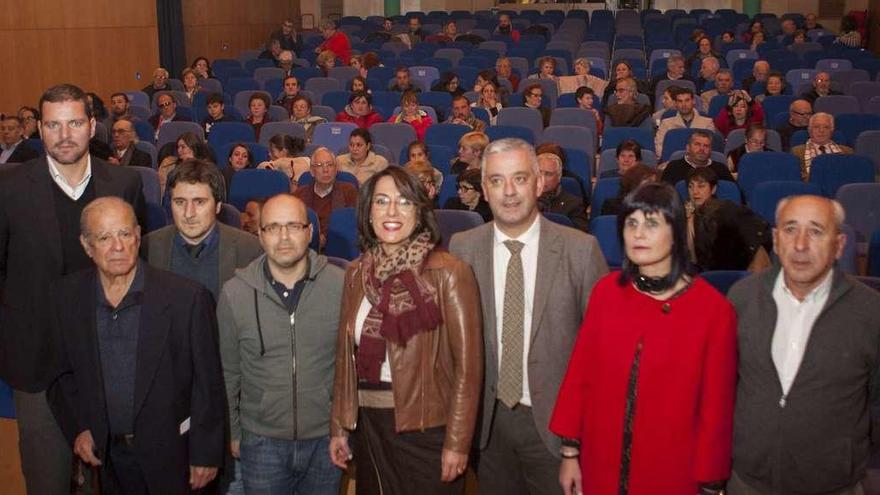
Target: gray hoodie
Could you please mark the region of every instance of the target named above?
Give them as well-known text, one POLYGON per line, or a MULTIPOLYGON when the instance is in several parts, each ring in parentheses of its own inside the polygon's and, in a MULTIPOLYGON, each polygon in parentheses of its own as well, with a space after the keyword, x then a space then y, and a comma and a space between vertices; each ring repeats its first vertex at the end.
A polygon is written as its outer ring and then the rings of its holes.
POLYGON ((291 317, 264 274, 265 253, 240 270, 223 287, 217 308, 220 336, 220 349, 230 413, 231 440, 241 440, 241 429, 261 436, 291 440, 313 439, 328 434, 340 302, 344 283, 344 273, 340 268, 328 264, 326 258, 310 250, 308 255, 310 263, 309 273, 295 312, 291 317))

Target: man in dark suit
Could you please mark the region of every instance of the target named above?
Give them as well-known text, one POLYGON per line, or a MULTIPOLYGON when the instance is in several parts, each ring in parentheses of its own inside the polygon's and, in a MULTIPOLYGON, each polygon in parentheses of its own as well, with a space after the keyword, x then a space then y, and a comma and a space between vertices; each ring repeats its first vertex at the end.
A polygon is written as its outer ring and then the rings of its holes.
POLYGON ((138 259, 140 229, 131 206, 117 197, 96 198, 82 210, 80 243, 96 267, 67 276, 52 289, 52 315, 61 335, 62 372, 48 393, 56 416, 76 455, 91 466, 100 467, 100 482, 104 493, 183 495, 202 488, 214 479, 223 459, 226 425, 224 387, 217 340, 217 325, 212 298, 205 288, 179 276, 153 268, 138 259))
POLYGON ((727 293, 738 314, 738 382, 734 421, 733 472, 726 491, 731 495, 810 494, 858 495, 871 492, 863 485, 865 473, 880 437, 880 419, 877 415, 880 357, 880 295, 835 267, 847 240, 841 229, 845 219, 843 207, 834 200, 817 196, 796 196, 782 199, 777 206, 773 246, 780 262, 774 267, 738 282, 727 293))
POLYGON ((2 123, 0 123, 0 163, 21 163, 39 157, 39 152, 30 147, 23 139, 24 128, 20 119, 12 114, 3 118, 2 123))
POLYGON ((212 293, 216 301, 223 284, 233 276, 236 269, 244 267, 264 252, 258 238, 239 229, 219 223, 217 219, 226 196, 224 178, 213 163, 197 159, 189 159, 178 165, 168 178, 167 187, 170 195, 173 224, 152 232, 145 237, 144 250, 148 261, 151 266, 172 272, 200 283, 212 293))
POLYGON ((538 202, 540 210, 544 213, 556 213, 564 215, 571 220, 575 228, 585 232, 588 230, 589 221, 586 212, 583 199, 579 196, 570 193, 562 188, 561 183, 563 168, 562 160, 558 155, 551 153, 543 153, 538 156, 539 168, 544 180, 544 187, 538 202))
POLYGON ((484 152, 481 167, 483 171, 482 188, 494 215, 494 221, 451 237, 450 251, 472 265, 480 289, 484 322, 485 372, 479 467, 480 493, 484 495, 535 494, 559 494, 560 440, 548 430, 549 420, 576 336, 593 286, 608 270, 595 237, 551 222, 540 216, 537 204, 544 182, 532 146, 520 139, 501 139, 490 144, 484 152))
POLYGON ((108 161, 111 163, 123 166, 133 166, 152 167, 152 159, 149 154, 137 148, 135 144, 136 136, 132 121, 127 117, 121 117, 112 125, 112 153, 108 161))
POLYGON ((184 121, 188 120, 177 114, 177 103, 173 94, 165 92, 158 95, 156 100, 159 112, 149 118, 149 122, 153 127, 155 131, 155 138, 158 140, 159 130, 162 125, 169 122, 184 121))
POLYGON ((70 482, 71 452, 48 407, 44 391, 59 373, 59 337, 51 326, 45 306, 46 292, 57 278, 92 265, 79 242, 79 217, 84 206, 95 197, 118 196, 131 203, 140 218, 144 218, 145 207, 140 176, 132 170, 112 166, 88 154, 89 139, 94 133, 95 122, 83 91, 75 86, 65 84, 49 88, 40 99, 41 120, 39 128, 47 155, 30 161, 0 175, 0 342, 0 377, 13 387, 18 421, 22 466, 29 494, 68 494, 70 482))

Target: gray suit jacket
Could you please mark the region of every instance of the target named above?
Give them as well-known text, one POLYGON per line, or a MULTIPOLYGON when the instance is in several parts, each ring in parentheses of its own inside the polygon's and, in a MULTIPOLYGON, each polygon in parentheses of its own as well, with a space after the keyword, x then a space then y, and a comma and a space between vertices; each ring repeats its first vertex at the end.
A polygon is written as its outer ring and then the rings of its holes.
MULTIPOLYGON (((220 238, 219 249, 220 267, 219 265, 220 287, 234 275, 236 268, 243 268, 263 253, 262 247, 259 242, 258 238, 248 233, 223 224, 218 222, 220 238)), ((178 233, 176 227, 172 224, 150 233, 144 238, 143 247, 143 256, 151 266, 165 270, 170 270, 174 236, 178 233)))
MULTIPOLYGON (((529 388, 535 425, 548 450, 556 456, 560 446, 559 439, 549 431, 548 426, 559 388, 594 285, 609 270, 595 237, 554 223, 541 216, 539 250, 528 361, 529 388)), ((480 449, 487 446, 493 418, 497 391, 499 357, 498 353, 493 268, 494 222, 454 235, 451 240, 449 250, 471 265, 480 287, 485 349, 485 374, 480 449)))
POLYGON ((734 421, 733 470, 748 484, 763 493, 797 494, 801 495, 834 493, 854 485, 863 478, 870 454, 880 442, 880 418, 877 414, 880 394, 880 294, 835 269, 829 296, 811 331, 801 364, 784 402, 781 387, 772 357, 772 343, 778 312, 771 292, 780 270, 778 265, 765 272, 753 275, 735 284, 727 294, 738 314, 739 376, 734 421))

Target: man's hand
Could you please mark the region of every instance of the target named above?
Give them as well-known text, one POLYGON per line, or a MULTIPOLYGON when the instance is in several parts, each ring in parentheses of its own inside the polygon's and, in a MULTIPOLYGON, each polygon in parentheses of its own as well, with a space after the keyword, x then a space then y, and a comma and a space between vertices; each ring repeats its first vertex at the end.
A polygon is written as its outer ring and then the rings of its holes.
POLYGON ((74 445, 74 451, 83 461, 92 466, 100 466, 102 463, 100 459, 96 456, 96 452, 94 440, 89 429, 84 431, 77 435, 74 445))
POLYGON ((563 459, 560 466, 559 481, 565 495, 578 495, 582 494, 582 479, 579 461, 576 457, 575 459, 563 459))
POLYGON ((447 449, 443 449, 441 457, 441 481, 450 482, 461 476, 465 472, 467 465, 468 455, 455 452, 447 449))
POLYGON ((329 450, 332 463, 342 469, 347 469, 347 464, 353 457, 347 441, 347 437, 343 436, 333 436, 330 440, 329 450))
POLYGON ((215 478, 218 471, 218 467, 210 467, 194 466, 190 465, 190 478, 189 482, 192 490, 197 490, 203 488, 215 478))
POLYGON ((230 446, 231 455, 236 459, 240 459, 240 440, 233 440, 235 441, 231 441, 230 446))

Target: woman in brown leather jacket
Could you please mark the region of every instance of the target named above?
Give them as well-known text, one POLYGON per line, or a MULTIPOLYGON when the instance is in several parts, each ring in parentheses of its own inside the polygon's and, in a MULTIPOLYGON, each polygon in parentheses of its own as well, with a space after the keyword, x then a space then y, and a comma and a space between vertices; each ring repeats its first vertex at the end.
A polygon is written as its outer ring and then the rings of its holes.
POLYGON ((469 266, 439 247, 440 232, 430 202, 417 180, 398 167, 389 167, 372 176, 361 188, 357 216, 362 255, 347 268, 340 317, 331 421, 330 457, 336 465, 344 469, 351 458, 357 463, 356 482, 358 494, 461 494, 476 417, 483 374, 481 315, 478 285, 469 266), (356 435, 353 451, 349 448, 348 435, 356 435))

